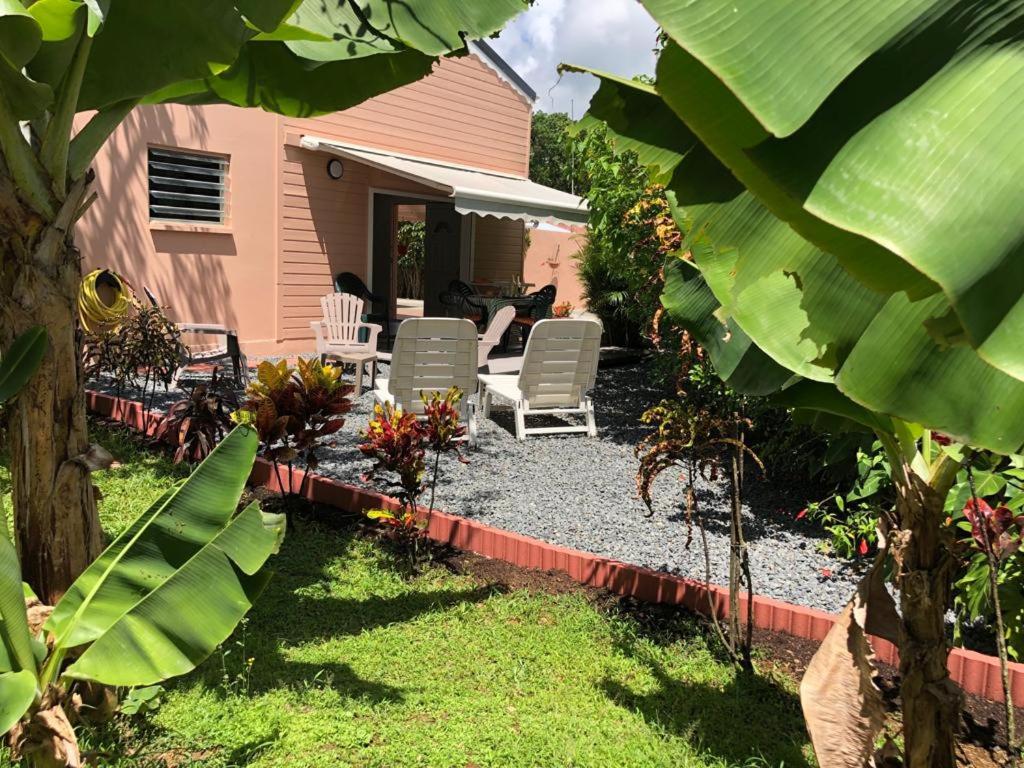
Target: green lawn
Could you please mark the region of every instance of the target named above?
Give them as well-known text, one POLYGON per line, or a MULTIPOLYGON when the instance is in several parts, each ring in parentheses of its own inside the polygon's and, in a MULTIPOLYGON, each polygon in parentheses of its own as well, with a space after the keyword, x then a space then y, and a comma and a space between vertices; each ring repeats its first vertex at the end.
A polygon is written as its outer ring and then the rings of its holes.
MULTIPOLYGON (((195 673, 170 685, 161 708, 146 720, 123 718, 99 733, 81 733, 97 764, 308 766, 641 766, 812 765, 792 681, 739 676, 715 654, 712 643, 697 626, 682 618, 672 632, 651 638, 632 619, 610 616, 579 595, 503 593, 437 567, 408 582, 379 548, 365 539, 294 520, 281 554, 271 562, 277 573, 244 627, 195 673)), ((144 454, 114 434, 97 429, 97 436, 123 464, 99 476, 104 524, 111 534, 126 524, 182 472, 163 459, 144 454)))

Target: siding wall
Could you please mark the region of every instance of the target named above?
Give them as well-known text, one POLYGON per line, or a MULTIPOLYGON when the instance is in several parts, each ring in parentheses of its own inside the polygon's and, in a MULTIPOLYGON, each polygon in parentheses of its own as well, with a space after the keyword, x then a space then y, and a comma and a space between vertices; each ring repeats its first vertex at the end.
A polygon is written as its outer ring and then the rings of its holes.
MULTIPOLYGON (((98 201, 84 217, 78 236, 86 267, 111 266, 123 272, 136 286, 150 285, 179 320, 217 322, 236 327, 247 353, 310 351, 313 336, 308 323, 320 316, 319 297, 332 289, 332 275, 347 270, 368 278, 369 189, 435 196, 436 191, 347 160, 343 179, 334 181, 326 175, 326 156, 298 148, 296 139, 307 134, 524 176, 528 173, 531 108, 527 102, 475 55, 458 59, 442 59, 429 77, 340 113, 299 120, 225 106, 161 106, 137 108, 96 158, 98 201), (230 219, 222 226, 149 223, 147 205, 146 148, 149 144, 229 155, 230 219)), ((521 224, 489 221, 478 232, 478 269, 502 280, 521 272, 521 224)))
POLYGON ((333 275, 346 270, 368 279, 370 188, 429 195, 435 191, 406 180, 357 163, 345 161, 345 177, 336 181, 327 177, 325 155, 286 145, 282 148, 280 275, 278 307, 281 337, 288 347, 296 347, 295 340, 312 340, 309 322, 321 316, 319 298, 333 289, 333 275))
POLYGON ((473 260, 473 279, 497 281, 506 281, 517 275, 523 277, 523 240, 524 226, 522 221, 485 216, 475 218, 475 225, 473 260))
POLYGON ((428 77, 372 99, 345 111, 308 119, 285 118, 287 130, 482 168, 512 173, 524 177, 528 175, 531 107, 519 94, 475 55, 455 59, 442 59, 428 77))

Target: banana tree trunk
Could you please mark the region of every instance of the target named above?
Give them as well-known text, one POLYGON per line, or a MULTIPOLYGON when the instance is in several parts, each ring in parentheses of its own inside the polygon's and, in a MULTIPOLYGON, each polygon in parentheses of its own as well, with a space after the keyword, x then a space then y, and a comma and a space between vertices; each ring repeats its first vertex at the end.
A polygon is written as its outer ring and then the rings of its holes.
POLYGON ((945 630, 945 615, 951 603, 951 587, 954 565, 949 548, 949 533, 944 524, 944 495, 909 471, 909 481, 897 484, 897 512, 901 530, 894 536, 892 549, 901 609, 900 668, 906 767, 911 768, 955 768, 954 740, 961 703, 961 692, 949 677, 947 662, 949 650, 945 630))
MULTIPOLYGON (((14 514, 14 534, 25 579, 45 603, 54 604, 74 580, 101 551, 101 533, 86 453, 89 449, 78 321, 76 307, 81 270, 78 253, 72 242, 72 227, 85 195, 85 182, 73 189, 52 224, 44 224, 28 211, 20 220, 0 220, 0 291, 4 297, 0 305, 0 341, 6 346, 23 331, 40 324, 48 330, 48 350, 37 373, 8 408, 8 426, 14 514)), ((14 207, 8 198, 4 207, 9 211, 14 207)))

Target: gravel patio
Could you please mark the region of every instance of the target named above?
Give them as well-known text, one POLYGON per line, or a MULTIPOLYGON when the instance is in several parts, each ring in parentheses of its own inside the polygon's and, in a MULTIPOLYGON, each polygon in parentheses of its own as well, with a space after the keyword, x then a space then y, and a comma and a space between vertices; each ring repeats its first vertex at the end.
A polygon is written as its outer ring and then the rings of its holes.
MULTIPOLYGON (((634 478, 638 463, 632 448, 648 430, 639 421, 640 414, 664 395, 650 384, 645 362, 601 369, 594 394, 599 434, 596 439, 575 435, 536 436, 522 443, 514 440, 511 409, 494 407, 491 420, 480 419, 478 445, 463 452, 468 465, 446 456, 442 461, 436 508, 556 544, 691 578, 704 579, 704 558, 696 528, 691 545, 686 548, 687 526, 676 472, 667 472, 655 483, 653 516, 636 496, 634 478)), ((837 613, 849 597, 858 577, 855 565, 819 552, 820 534, 810 525, 793 519, 803 499, 786 500, 782 490, 754 477, 756 469, 748 473, 744 512, 755 592, 782 600, 837 613)), ((368 389, 358 397, 342 431, 322 450, 319 473, 349 484, 371 487, 360 479, 372 463, 358 451, 358 432, 366 426, 374 401, 368 389)), ((707 525, 713 582, 723 584, 727 581, 728 531, 728 494, 725 479, 718 482, 700 481, 698 490, 707 525)), ((157 393, 154 408, 159 411, 181 395, 174 391, 157 393)))

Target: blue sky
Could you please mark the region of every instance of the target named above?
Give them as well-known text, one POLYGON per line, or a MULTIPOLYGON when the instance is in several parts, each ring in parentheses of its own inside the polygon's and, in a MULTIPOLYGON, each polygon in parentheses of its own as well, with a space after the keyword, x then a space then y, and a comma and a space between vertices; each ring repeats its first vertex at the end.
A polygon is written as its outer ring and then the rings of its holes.
POLYGON ((537 92, 536 110, 570 112, 571 106, 577 118, 584 112, 597 82, 590 76, 567 74, 559 80, 556 68, 560 62, 579 64, 629 77, 639 74, 652 74, 655 62, 656 24, 636 0, 537 0, 533 6, 514 20, 491 45, 537 92))

